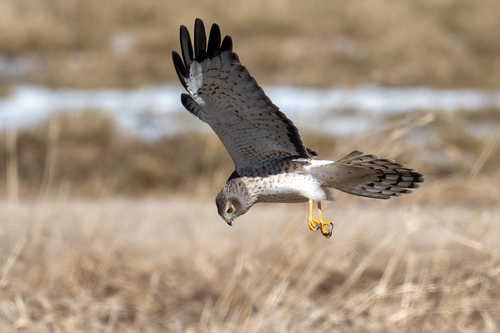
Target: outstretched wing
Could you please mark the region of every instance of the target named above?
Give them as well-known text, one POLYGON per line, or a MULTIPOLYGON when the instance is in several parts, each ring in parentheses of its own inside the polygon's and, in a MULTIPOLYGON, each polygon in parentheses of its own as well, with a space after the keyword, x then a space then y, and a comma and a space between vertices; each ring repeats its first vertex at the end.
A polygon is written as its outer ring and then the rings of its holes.
POLYGON ((232 52, 232 40, 227 35, 222 42, 219 28, 216 24, 212 26, 207 44, 204 23, 199 19, 195 19, 194 53, 188 29, 183 25, 180 29, 180 39, 182 59, 176 51, 172 52, 174 66, 181 82, 190 94, 182 94, 181 99, 183 105, 194 116, 210 125, 222 142, 235 163, 236 170, 254 169, 265 163, 269 163, 288 157, 312 157, 316 152, 306 149, 297 129, 294 125, 265 94, 263 90, 245 67, 241 65, 237 54, 232 52))
POLYGON ((359 151, 354 151, 338 161, 328 164, 321 165, 317 167, 311 167, 311 174, 326 183, 328 187, 332 187, 344 192, 355 195, 366 197, 382 199, 389 199, 394 196, 400 197, 406 194, 414 193, 410 189, 419 187, 420 183, 424 182, 424 175, 412 169, 405 168, 405 165, 397 163, 393 160, 387 159, 381 159, 376 155, 364 155, 359 151))

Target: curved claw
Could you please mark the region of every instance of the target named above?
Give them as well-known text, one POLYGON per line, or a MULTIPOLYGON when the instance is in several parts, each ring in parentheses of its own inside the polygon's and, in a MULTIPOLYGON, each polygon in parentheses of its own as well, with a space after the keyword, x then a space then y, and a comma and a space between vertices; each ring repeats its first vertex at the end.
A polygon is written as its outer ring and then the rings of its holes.
POLYGON ((308 223, 310 230, 315 231, 319 230, 320 229, 320 225, 317 220, 315 220, 311 218, 312 219, 308 219, 308 223))
POLYGON ((318 220, 313 219, 312 216, 312 210, 313 202, 311 199, 309 202, 309 208, 308 223, 310 230, 314 231, 321 230, 322 234, 327 238, 330 238, 333 232, 333 227, 334 229, 333 223, 329 221, 323 221, 322 217, 321 202, 318 202, 318 220), (324 226, 331 226, 328 231, 328 229, 324 226))
POLYGON ((328 221, 321 223, 321 231, 323 235, 327 238, 330 238, 333 232, 333 227, 334 229, 333 223, 332 223, 328 221), (325 226, 327 225, 331 226, 328 231, 326 227, 325 226))

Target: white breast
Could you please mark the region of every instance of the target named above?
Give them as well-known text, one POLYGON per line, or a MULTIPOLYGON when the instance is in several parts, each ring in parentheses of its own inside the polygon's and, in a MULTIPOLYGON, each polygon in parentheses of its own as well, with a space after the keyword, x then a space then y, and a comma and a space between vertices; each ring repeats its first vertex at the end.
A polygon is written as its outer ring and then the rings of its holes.
POLYGON ((306 202, 311 199, 315 201, 327 200, 327 192, 321 187, 321 183, 310 176, 306 174, 281 173, 263 178, 243 177, 244 181, 248 184, 249 189, 253 195, 257 196, 257 202, 276 202, 287 203, 306 202))

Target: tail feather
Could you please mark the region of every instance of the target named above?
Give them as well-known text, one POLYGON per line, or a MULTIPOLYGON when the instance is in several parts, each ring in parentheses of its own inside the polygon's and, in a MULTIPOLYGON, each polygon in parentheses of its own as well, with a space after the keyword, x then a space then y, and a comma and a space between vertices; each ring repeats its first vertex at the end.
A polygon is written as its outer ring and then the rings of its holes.
POLYGON ((408 189, 418 188, 425 179, 423 174, 413 169, 406 168, 404 164, 400 164, 390 159, 381 159, 376 155, 364 155, 359 151, 354 151, 345 157, 333 163, 312 168, 313 175, 324 182, 326 187, 332 187, 338 190, 351 194, 359 196, 381 199, 389 199, 392 197, 400 197, 404 195, 414 193, 408 189))

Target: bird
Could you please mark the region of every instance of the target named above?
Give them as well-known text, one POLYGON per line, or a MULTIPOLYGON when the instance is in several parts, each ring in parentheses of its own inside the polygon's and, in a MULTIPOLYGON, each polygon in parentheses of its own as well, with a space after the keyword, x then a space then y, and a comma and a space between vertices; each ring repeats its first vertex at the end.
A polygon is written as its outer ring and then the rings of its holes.
POLYGON ((180 28, 180 54, 172 50, 172 57, 175 70, 181 83, 188 93, 181 93, 181 103, 190 114, 209 125, 223 144, 234 162, 235 169, 216 196, 217 213, 231 226, 234 220, 246 213, 255 203, 309 203, 307 222, 310 230, 319 231, 327 238, 331 238, 334 223, 323 220, 321 201, 333 201, 332 189, 358 196, 380 199, 388 199, 413 193, 410 189, 418 188, 425 179, 423 174, 391 159, 384 159, 372 154, 366 155, 357 150, 336 161, 318 159, 316 150, 306 148, 296 126, 271 100, 250 74, 247 68, 241 64, 238 55, 233 52, 233 43, 230 36, 222 37, 218 24, 212 24, 208 37, 202 19, 196 19, 194 26, 194 43, 192 43, 189 31, 183 24, 180 28), (313 204, 317 204, 318 218, 313 218, 313 204))

